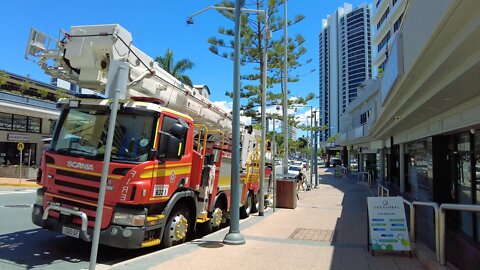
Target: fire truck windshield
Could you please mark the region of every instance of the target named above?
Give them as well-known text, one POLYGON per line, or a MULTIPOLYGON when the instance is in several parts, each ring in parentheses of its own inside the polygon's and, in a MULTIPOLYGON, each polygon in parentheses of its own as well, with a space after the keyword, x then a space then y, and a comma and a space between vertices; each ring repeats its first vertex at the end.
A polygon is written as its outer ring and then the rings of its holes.
MULTIPOLYGON (((50 151, 69 156, 82 157, 93 159, 103 159, 107 137, 107 133, 109 122, 109 114, 104 111, 73 109, 69 109, 64 111, 59 121, 55 135, 52 141, 52 147, 50 151)), ((112 160, 118 161, 135 162, 142 162, 147 160, 149 151, 153 147, 154 124, 155 117, 148 115, 144 115, 128 114, 119 112, 117 116, 112 147, 112 160)))

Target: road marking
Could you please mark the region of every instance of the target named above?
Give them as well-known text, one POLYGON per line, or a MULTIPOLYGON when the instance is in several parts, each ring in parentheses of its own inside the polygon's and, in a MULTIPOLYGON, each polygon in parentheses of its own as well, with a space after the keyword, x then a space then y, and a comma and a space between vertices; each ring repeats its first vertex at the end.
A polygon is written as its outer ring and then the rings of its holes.
POLYGON ((0 191, 0 195, 17 194, 22 194, 35 193, 36 191, 36 189, 28 189, 26 190, 6 190, 0 191))

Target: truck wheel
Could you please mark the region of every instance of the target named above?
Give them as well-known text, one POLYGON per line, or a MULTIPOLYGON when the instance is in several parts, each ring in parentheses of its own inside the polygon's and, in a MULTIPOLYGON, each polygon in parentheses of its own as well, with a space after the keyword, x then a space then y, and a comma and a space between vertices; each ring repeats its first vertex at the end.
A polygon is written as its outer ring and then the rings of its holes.
POLYGON ((199 235, 204 236, 209 234, 219 229, 222 222, 223 216, 223 211, 220 207, 216 206, 209 221, 203 223, 197 224, 198 231, 199 235))
POLYGON ((253 198, 252 193, 249 192, 246 199, 244 204, 240 209, 240 217, 242 218, 246 218, 252 213, 252 209, 254 202, 253 203, 253 198))
POLYGON ((185 242, 189 235, 189 227, 191 222, 189 212, 187 208, 183 203, 174 207, 168 218, 165 229, 164 228, 163 238, 161 242, 163 247, 169 247, 180 244, 185 242))
POLYGON ((251 213, 257 213, 259 210, 260 204, 259 206, 258 193, 257 196, 254 196, 253 201, 251 213))

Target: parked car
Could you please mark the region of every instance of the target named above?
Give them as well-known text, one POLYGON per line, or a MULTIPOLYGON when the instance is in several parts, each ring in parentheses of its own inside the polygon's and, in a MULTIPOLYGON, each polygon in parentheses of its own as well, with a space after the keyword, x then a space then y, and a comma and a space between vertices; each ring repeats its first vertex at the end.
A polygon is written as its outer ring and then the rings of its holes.
POLYGON ((295 178, 298 174, 298 173, 302 171, 303 169, 301 165, 289 165, 287 175, 288 173, 288 178, 295 178))
POLYGON ((341 159, 337 158, 331 158, 330 160, 330 164, 334 167, 336 167, 338 164, 338 166, 342 166, 342 164, 341 159))

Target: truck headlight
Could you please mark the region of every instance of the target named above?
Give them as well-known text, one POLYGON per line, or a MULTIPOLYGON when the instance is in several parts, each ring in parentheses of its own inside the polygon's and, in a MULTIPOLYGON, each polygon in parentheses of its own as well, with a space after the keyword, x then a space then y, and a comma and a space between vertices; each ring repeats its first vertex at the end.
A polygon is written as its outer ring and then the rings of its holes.
POLYGON ((145 223, 145 214, 132 214, 117 212, 115 212, 113 218, 113 223, 120 225, 135 226, 143 226, 145 223))

